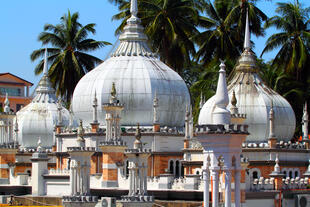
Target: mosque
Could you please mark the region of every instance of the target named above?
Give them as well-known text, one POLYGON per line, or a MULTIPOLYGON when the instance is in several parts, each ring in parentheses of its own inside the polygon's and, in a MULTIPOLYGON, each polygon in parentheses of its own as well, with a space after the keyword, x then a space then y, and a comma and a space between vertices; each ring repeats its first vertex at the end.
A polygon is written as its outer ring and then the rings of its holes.
POLYGON ((249 23, 247 18, 245 34, 244 49, 235 68, 235 72, 230 82, 226 84, 226 75, 224 61, 219 65, 219 76, 216 94, 203 104, 199 116, 198 125, 194 127, 189 91, 183 79, 174 71, 162 62, 154 52, 148 47, 146 35, 138 17, 137 0, 131 0, 131 16, 119 38, 120 43, 107 60, 85 75, 79 82, 74 91, 71 108, 67 110, 57 98, 48 77, 47 57, 45 53, 44 73, 37 87, 32 102, 16 113, 10 111, 8 97, 5 102, 4 112, 0 114, 0 194, 6 195, 10 186, 31 190, 32 196, 61 196, 65 206, 75 206, 76 202, 83 202, 88 206, 95 206, 98 197, 106 198, 107 206, 113 206, 113 199, 107 197, 116 197, 123 206, 152 206, 155 200, 174 200, 203 201, 203 206, 245 207, 268 206, 310 206, 310 196, 308 191, 310 171, 309 158, 310 148, 308 134, 308 120, 307 103, 304 107, 303 126, 303 139, 299 142, 291 142, 296 126, 295 114, 290 105, 284 98, 264 84, 257 72, 259 70, 255 55, 251 49, 249 23))

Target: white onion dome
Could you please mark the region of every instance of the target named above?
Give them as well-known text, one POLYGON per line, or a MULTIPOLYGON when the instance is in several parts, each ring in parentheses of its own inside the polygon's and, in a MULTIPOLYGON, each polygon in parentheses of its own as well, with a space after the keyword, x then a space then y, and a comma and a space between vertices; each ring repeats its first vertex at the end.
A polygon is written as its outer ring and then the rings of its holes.
MULTIPOLYGON (((239 59, 235 68, 235 72, 231 80, 228 85, 228 94, 231 101, 234 90, 236 96, 238 109, 240 114, 246 114, 246 121, 243 123, 249 125, 249 136, 247 136, 247 142, 267 142, 269 135, 269 112, 273 104, 274 118, 274 135, 278 140, 289 141, 293 136, 295 131, 296 121, 294 112, 287 100, 264 84, 264 83, 257 73, 259 69, 256 63, 256 55, 251 51, 248 25, 247 25, 245 42, 244 47, 244 51, 239 59)), ((208 124, 213 123, 212 115, 215 105, 215 95, 206 102, 200 112, 198 121, 199 125, 208 124)), ((229 109, 231 107, 231 103, 228 106, 229 109)))
POLYGON ((19 111, 18 111, 16 116, 15 123, 17 118, 18 126, 18 141, 22 148, 37 148, 37 142, 39 137, 41 140, 41 146, 45 148, 51 148, 54 143, 53 139, 54 129, 55 125, 60 124, 64 126, 69 126, 70 115, 69 111, 63 107, 60 108, 57 104, 57 99, 55 93, 55 91, 52 87, 47 74, 47 66, 45 58, 44 67, 44 74, 39 83, 36 89, 35 94, 36 94, 31 103, 30 103, 19 111), (61 123, 58 123, 59 114, 58 109, 61 113, 61 123))
MULTIPOLYGON (((152 53, 147 44, 147 37, 143 32, 144 28, 140 24, 140 19, 136 17, 136 12, 135 8, 131 8, 132 16, 128 19, 122 35, 119 36, 120 43, 116 50, 112 53, 111 57, 84 76, 77 85, 74 92, 72 102, 73 111, 76 117, 83 120, 86 124, 92 123, 92 103, 95 92, 97 97, 99 106, 109 102, 111 88, 113 83, 115 83, 119 101, 124 105, 124 109, 122 113, 121 126, 134 126, 138 123, 143 126, 152 126, 154 118, 153 107, 153 101, 156 92, 158 100, 157 115, 159 125, 166 126, 183 127, 186 105, 190 105, 190 96, 186 85, 182 78, 174 71, 158 59, 154 53, 152 53)), ((101 125, 105 125, 105 114, 102 107, 98 107, 98 120, 101 125)))

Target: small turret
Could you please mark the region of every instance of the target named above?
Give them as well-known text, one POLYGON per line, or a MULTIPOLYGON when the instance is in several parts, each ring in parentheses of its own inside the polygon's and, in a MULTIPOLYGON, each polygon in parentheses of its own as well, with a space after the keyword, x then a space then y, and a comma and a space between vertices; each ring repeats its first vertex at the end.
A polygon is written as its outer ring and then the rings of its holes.
POLYGON ((215 97, 215 108, 212 114, 213 120, 213 124, 230 124, 231 115, 227 108, 226 108, 229 102, 228 92, 227 88, 226 79, 226 73, 225 69, 226 67, 223 61, 221 61, 219 73, 219 77, 218 82, 217 89, 215 97))
POLYGON ((8 97, 8 93, 6 93, 6 97, 4 103, 4 111, 5 113, 9 113, 10 111, 10 103, 8 97))

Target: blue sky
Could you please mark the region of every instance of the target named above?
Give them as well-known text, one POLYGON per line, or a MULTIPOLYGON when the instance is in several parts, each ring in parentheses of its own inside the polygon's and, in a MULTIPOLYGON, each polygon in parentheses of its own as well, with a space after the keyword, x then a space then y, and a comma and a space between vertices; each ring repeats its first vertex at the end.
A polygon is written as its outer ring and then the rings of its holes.
MULTIPOLYGON (((37 41, 38 34, 43 31, 44 24, 48 23, 55 24, 59 23, 59 18, 69 10, 72 12, 79 12, 80 16, 80 21, 82 24, 93 23, 97 24, 96 28, 97 32, 94 38, 98 40, 110 41, 113 45, 117 40, 113 33, 119 24, 119 22, 111 20, 111 17, 118 12, 117 7, 105 0, 52 0, 10 0, 1 2, 0 13, 0 23, 1 27, 0 34, 0 73, 5 72, 9 72, 21 77, 35 84, 39 81, 41 76, 34 76, 34 69, 37 62, 31 62, 30 55, 32 51, 42 47, 41 43, 37 41)), ((280 1, 275 0, 271 1, 260 0, 257 5, 261 9, 269 16, 275 15, 275 3, 280 1)), ((271 34, 275 32, 275 29, 267 30, 266 37, 257 38, 252 36, 252 39, 255 43, 255 52, 260 55, 266 40, 271 34)), ((109 46, 92 53, 98 57, 104 59, 113 46, 109 46)), ((266 59, 270 59, 275 55, 275 51, 262 56, 266 59)), ((310 6, 309 0, 302 0, 301 3, 305 6, 310 6)))

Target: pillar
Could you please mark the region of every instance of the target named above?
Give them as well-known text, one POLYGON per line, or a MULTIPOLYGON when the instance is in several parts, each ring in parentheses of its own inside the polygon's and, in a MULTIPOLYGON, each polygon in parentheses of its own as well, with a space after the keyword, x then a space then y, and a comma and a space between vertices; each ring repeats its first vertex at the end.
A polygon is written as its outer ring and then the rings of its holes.
POLYGON ((45 182, 43 176, 43 174, 47 172, 48 168, 47 164, 49 159, 46 153, 42 152, 37 152, 35 153, 34 153, 31 159, 32 163, 32 195, 37 196, 41 196, 46 195, 45 182))
POLYGON ((225 207, 231 207, 231 171, 230 169, 226 169, 225 172, 225 207))
POLYGON ((212 183, 213 181, 212 186, 213 184, 212 188, 213 186, 212 193, 212 206, 217 207, 218 205, 219 197, 218 199, 219 191, 219 169, 215 168, 213 168, 212 170, 211 168, 212 183))
POLYGON ((234 175, 235 183, 235 207, 241 207, 241 201, 240 203, 241 199, 240 190, 241 174, 241 170, 240 169, 236 169, 235 172, 235 177, 234 175))
POLYGON ((210 180, 209 169, 207 168, 208 169, 204 169, 203 172, 204 189, 204 191, 203 193, 205 194, 203 195, 204 201, 203 206, 205 207, 209 207, 209 188, 210 180))

